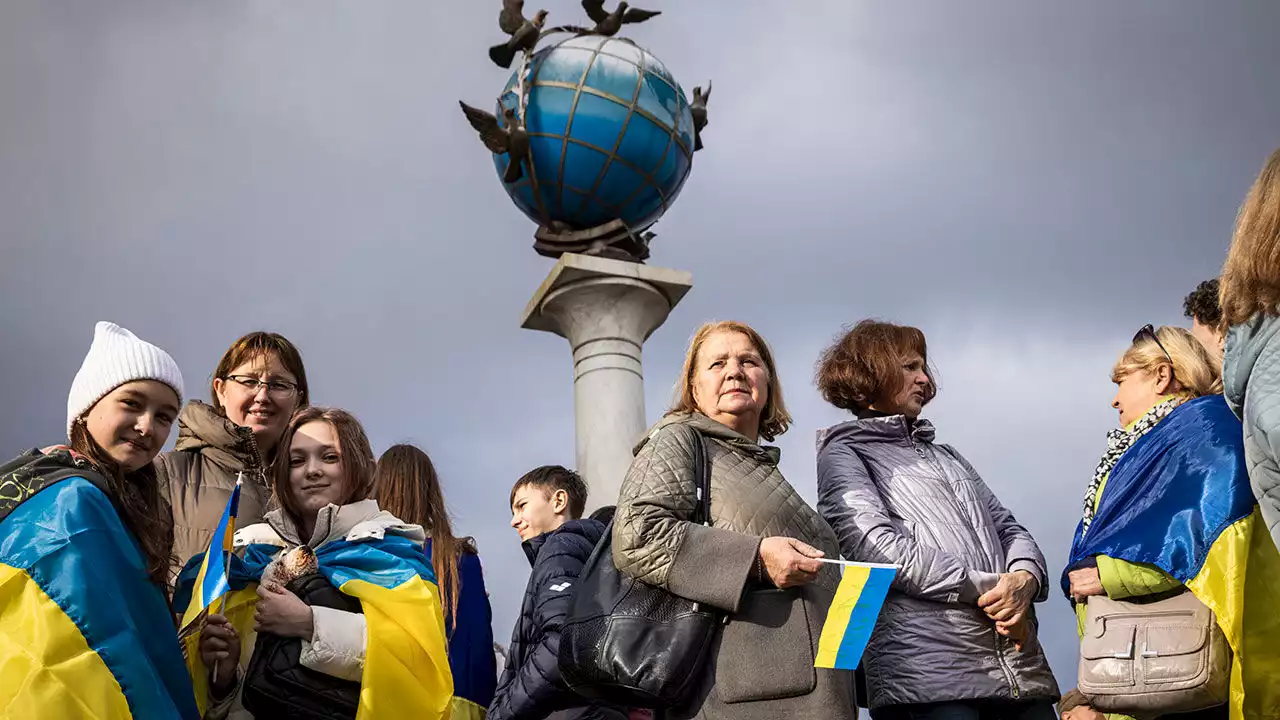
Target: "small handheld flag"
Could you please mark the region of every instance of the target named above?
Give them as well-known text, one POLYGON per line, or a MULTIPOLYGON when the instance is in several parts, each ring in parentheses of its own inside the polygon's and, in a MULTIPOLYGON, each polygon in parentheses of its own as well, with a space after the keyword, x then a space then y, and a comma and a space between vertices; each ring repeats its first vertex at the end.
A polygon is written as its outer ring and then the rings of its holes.
POLYGON ((229 565, 242 482, 242 472, 212 537, 194 584, 191 600, 183 615, 182 630, 187 630, 201 615, 210 606, 229 591, 229 565))
POLYGON ((891 583, 897 573, 897 566, 839 561, 823 561, 841 564, 844 568, 843 576, 824 625, 814 665, 819 668, 855 670, 868 643, 891 583))

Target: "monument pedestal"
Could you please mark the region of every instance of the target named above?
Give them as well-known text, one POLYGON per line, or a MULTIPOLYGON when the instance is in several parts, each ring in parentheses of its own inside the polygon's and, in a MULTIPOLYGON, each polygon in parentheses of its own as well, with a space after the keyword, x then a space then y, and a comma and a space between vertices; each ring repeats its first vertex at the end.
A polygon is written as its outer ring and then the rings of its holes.
POLYGON ((588 510, 616 503, 619 489, 632 458, 632 448, 646 429, 642 359, 643 342, 665 321, 670 311, 692 287, 692 276, 687 272, 592 256, 565 253, 528 303, 522 318, 523 328, 555 333, 569 340, 573 356, 577 469, 589 487, 588 510))

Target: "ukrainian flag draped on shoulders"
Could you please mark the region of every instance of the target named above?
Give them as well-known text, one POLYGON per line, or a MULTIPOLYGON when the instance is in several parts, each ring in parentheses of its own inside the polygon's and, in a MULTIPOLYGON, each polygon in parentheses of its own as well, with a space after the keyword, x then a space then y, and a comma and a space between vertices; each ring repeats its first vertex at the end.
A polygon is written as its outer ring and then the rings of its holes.
POLYGON ((1113 467, 1087 534, 1078 526, 1062 585, 1065 594, 1070 586, 1067 572, 1099 554, 1128 562, 1153 564, 1184 585, 1213 611, 1233 651, 1230 709, 1233 720, 1280 718, 1280 616, 1275 607, 1280 594, 1280 556, 1260 518, 1246 472, 1241 424, 1219 394, 1184 402, 1131 446, 1113 467))
MULTIPOLYGON (((442 607, 435 575, 419 542, 387 531, 384 535, 328 541, 315 548, 319 571, 336 589, 360 601, 368 630, 357 720, 400 720, 404 718, 449 719, 453 686, 447 658, 442 607)), ((243 638, 251 636, 256 589, 269 563, 284 550, 280 545, 258 543, 246 545, 230 557, 229 593, 224 613, 243 638)), ((174 599, 175 609, 182 610, 192 601, 192 593, 205 562, 202 555, 194 556, 180 575, 174 599)), ((207 672, 197 652, 198 635, 193 633, 185 639, 188 665, 202 707, 207 697, 207 672)), ((247 666, 249 647, 243 652, 241 664, 247 666)))
POLYGON ((118 515, 105 489, 107 481, 85 460, 62 448, 43 454, 34 451, 0 467, 0 679, 0 717, 77 719, 199 718, 165 593, 150 581, 146 563, 135 539, 118 515))

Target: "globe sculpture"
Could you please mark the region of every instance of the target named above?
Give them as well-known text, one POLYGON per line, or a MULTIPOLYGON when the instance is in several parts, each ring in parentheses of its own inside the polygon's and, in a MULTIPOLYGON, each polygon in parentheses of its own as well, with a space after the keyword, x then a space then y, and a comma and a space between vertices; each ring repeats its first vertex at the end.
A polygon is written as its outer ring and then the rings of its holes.
MULTIPOLYGON (((503 185, 516 206, 541 227, 537 238, 544 242, 539 252, 558 255, 556 238, 594 238, 589 231, 610 226, 615 234, 619 228, 633 239, 656 222, 673 205, 689 175, 695 146, 694 117, 683 89, 659 59, 627 38, 581 35, 538 50, 511 77, 497 103, 495 116, 505 129, 504 109, 512 109, 529 134, 530 153, 520 180, 503 185)), ((505 174, 511 157, 494 153, 494 163, 500 178, 505 174)), ((573 245, 567 239, 560 248, 573 245)))

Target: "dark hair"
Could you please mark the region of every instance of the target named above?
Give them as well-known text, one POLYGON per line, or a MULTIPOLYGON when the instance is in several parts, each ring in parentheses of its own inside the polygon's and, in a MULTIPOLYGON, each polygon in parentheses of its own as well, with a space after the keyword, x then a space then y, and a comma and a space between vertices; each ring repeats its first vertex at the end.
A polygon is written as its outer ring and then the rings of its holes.
POLYGON ((377 462, 375 473, 375 487, 380 508, 394 515, 404 522, 420 525, 427 531, 432 541, 432 565, 436 573, 446 616, 450 621, 450 627, 456 627, 456 613, 460 592, 459 557, 462 553, 477 554, 471 538, 458 538, 454 536, 450 518, 443 496, 438 474, 428 454, 412 444, 397 444, 385 451, 377 462))
POLYGON ((903 382, 902 361, 910 353, 918 353, 925 362, 925 372, 929 379, 924 398, 926 404, 936 396, 937 387, 933 371, 928 364, 927 345, 924 335, 919 329, 867 319, 856 324, 823 352, 819 360, 815 381, 824 398, 834 406, 855 412, 866 409, 877 402, 891 398, 901 391, 903 382))
POLYGON ((1184 300, 1184 313, 1187 318, 1198 320, 1201 324, 1215 328, 1221 323, 1222 313, 1219 301, 1220 281, 1216 278, 1200 283, 1184 300))
POLYGON ((563 490, 568 498, 568 511, 571 519, 580 519, 584 511, 587 497, 587 487, 579 474, 560 465, 547 465, 533 469, 520 478, 512 488, 508 505, 514 505, 516 493, 527 485, 541 489, 549 494, 563 490))
POLYGON ((298 390, 297 395, 297 408, 305 408, 311 403, 304 364, 299 350, 286 338, 280 334, 262 331, 256 331, 245 335, 235 341, 224 354, 215 369, 210 388, 213 407, 220 412, 224 411, 213 382, 219 379, 223 379, 235 369, 247 362, 273 354, 277 356, 284 367, 295 377, 298 390))
POLYGON ((616 512, 616 505, 607 505, 597 509, 590 514, 589 518, 600 522, 607 525, 613 519, 616 512))
POLYGON ((161 495, 154 464, 149 462, 140 469, 126 473, 90 434, 82 417, 71 424, 70 447, 72 451, 88 460, 107 481, 107 488, 124 524, 136 537, 146 564, 146 570, 150 580, 167 593, 171 576, 177 560, 173 553, 174 527, 171 509, 161 495))
POLYGON ((373 493, 375 463, 369 441, 363 428, 356 418, 345 410, 319 407, 310 407, 299 411, 292 417, 280 444, 275 465, 275 478, 273 490, 276 503, 300 529, 302 525, 301 509, 290 491, 290 478, 291 470, 289 458, 292 441, 298 429, 311 422, 322 421, 329 423, 335 430, 347 483, 347 494, 338 505, 345 505, 371 497, 373 493))

